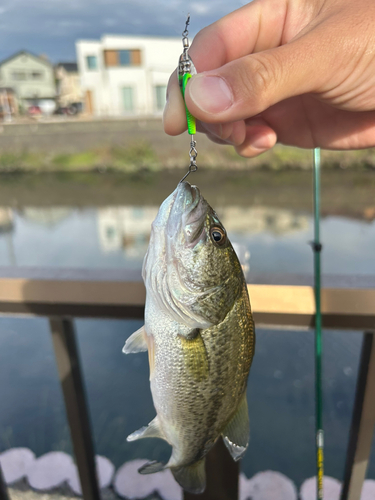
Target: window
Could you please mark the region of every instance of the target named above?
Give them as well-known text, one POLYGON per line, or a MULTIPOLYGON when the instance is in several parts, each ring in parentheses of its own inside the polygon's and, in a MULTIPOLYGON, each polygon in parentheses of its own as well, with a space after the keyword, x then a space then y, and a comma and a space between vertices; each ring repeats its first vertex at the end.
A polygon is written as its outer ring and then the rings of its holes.
POLYGON ((104 53, 104 60, 106 67, 114 67, 118 66, 118 51, 114 50, 105 50, 104 53))
POLYGON ((86 57, 87 69, 92 70, 96 70, 97 68, 97 57, 92 55, 86 57))
POLYGON ((39 80, 43 79, 43 73, 39 71, 35 71, 31 73, 31 78, 34 80, 39 80))
POLYGON ((26 73, 23 71, 15 71, 13 72, 12 73, 12 79, 17 81, 26 80, 26 73))
POLYGON ((130 51, 131 53, 131 64, 135 66, 140 66, 141 64, 141 52, 139 49, 135 49, 130 51))
POLYGON ((166 91, 167 87, 164 85, 160 85, 155 87, 156 103, 156 110, 161 112, 164 108, 166 101, 166 91))
POLYGON ((119 62, 120 66, 127 66, 131 64, 131 51, 127 50, 120 50, 119 53, 119 62))
POLYGON ((123 109, 126 113, 130 113, 134 111, 133 92, 133 88, 131 87, 123 87, 122 90, 122 95, 123 109))
POLYGON ((123 50, 114 50, 104 50, 104 60, 106 67, 136 66, 141 66, 141 52, 139 49, 123 50))

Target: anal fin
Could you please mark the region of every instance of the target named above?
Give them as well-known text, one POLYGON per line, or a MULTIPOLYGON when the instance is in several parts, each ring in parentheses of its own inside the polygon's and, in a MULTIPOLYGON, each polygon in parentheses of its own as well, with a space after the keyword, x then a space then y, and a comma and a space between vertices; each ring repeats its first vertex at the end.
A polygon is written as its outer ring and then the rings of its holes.
POLYGON ((146 333, 144 325, 131 335, 127 340, 122 350, 122 352, 126 354, 133 353, 144 352, 148 350, 147 340, 146 333))
POLYGON ((183 489, 191 493, 197 494, 202 493, 205 489, 206 483, 205 462, 205 458, 204 458, 193 464, 188 466, 176 467, 171 467, 171 472, 173 473, 174 477, 183 489))
POLYGON ((165 469, 165 464, 155 461, 152 461, 148 462, 138 469, 139 474, 150 474, 159 472, 165 469))
POLYGON ((155 417, 148 425, 141 428, 131 434, 127 437, 127 441, 129 442, 144 438, 160 438, 166 440, 163 434, 158 421, 158 417, 155 417))
POLYGON ((231 454, 232 458, 236 461, 242 458, 247 448, 249 440, 249 420, 246 393, 245 393, 240 403, 236 412, 228 424, 227 424, 222 433, 223 439, 226 446, 231 454))

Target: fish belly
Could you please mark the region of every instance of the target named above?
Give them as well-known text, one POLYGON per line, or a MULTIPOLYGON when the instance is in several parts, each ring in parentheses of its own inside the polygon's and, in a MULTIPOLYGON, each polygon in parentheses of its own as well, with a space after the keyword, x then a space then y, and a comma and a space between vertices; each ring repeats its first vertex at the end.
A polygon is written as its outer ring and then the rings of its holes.
POLYGON ((152 328, 146 328, 153 338, 152 371, 150 375, 151 390, 154 404, 163 433, 174 449, 168 466, 173 467, 192 463, 205 456, 234 414, 244 394, 254 346, 254 335, 250 310, 243 301, 239 300, 222 323, 202 331, 193 339, 185 338, 189 328, 176 322, 166 314, 152 307, 147 307, 153 319, 152 328))

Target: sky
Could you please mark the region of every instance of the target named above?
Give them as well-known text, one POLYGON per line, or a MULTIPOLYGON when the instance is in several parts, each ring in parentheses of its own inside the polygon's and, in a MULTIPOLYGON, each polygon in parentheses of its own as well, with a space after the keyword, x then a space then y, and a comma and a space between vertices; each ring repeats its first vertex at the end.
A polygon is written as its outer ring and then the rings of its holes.
POLYGON ((191 21, 189 33, 193 36, 204 27, 245 4, 247 0, 201 0, 197 1, 167 0, 0 0, 0 61, 21 50, 28 50, 36 54, 45 54, 53 63, 75 61, 75 40, 80 39, 98 39, 104 34, 128 34, 181 37, 187 13, 191 13, 191 21))

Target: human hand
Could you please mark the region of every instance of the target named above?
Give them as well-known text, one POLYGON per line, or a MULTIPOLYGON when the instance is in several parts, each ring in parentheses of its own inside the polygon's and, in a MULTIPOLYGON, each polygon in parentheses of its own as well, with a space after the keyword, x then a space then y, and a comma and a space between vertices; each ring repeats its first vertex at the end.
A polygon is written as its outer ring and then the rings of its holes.
MULTIPOLYGON (((188 51, 199 74, 190 79, 185 92, 186 106, 198 120, 197 128, 215 142, 234 145, 239 155, 253 157, 273 147, 276 142, 304 148, 320 147, 327 149, 357 149, 375 146, 375 3, 367 0, 264 0, 255 0, 199 32, 188 51)), ((179 135, 186 129, 186 116, 182 97, 175 72, 170 79, 167 92, 168 97, 164 115, 164 130, 170 135, 179 135)))

